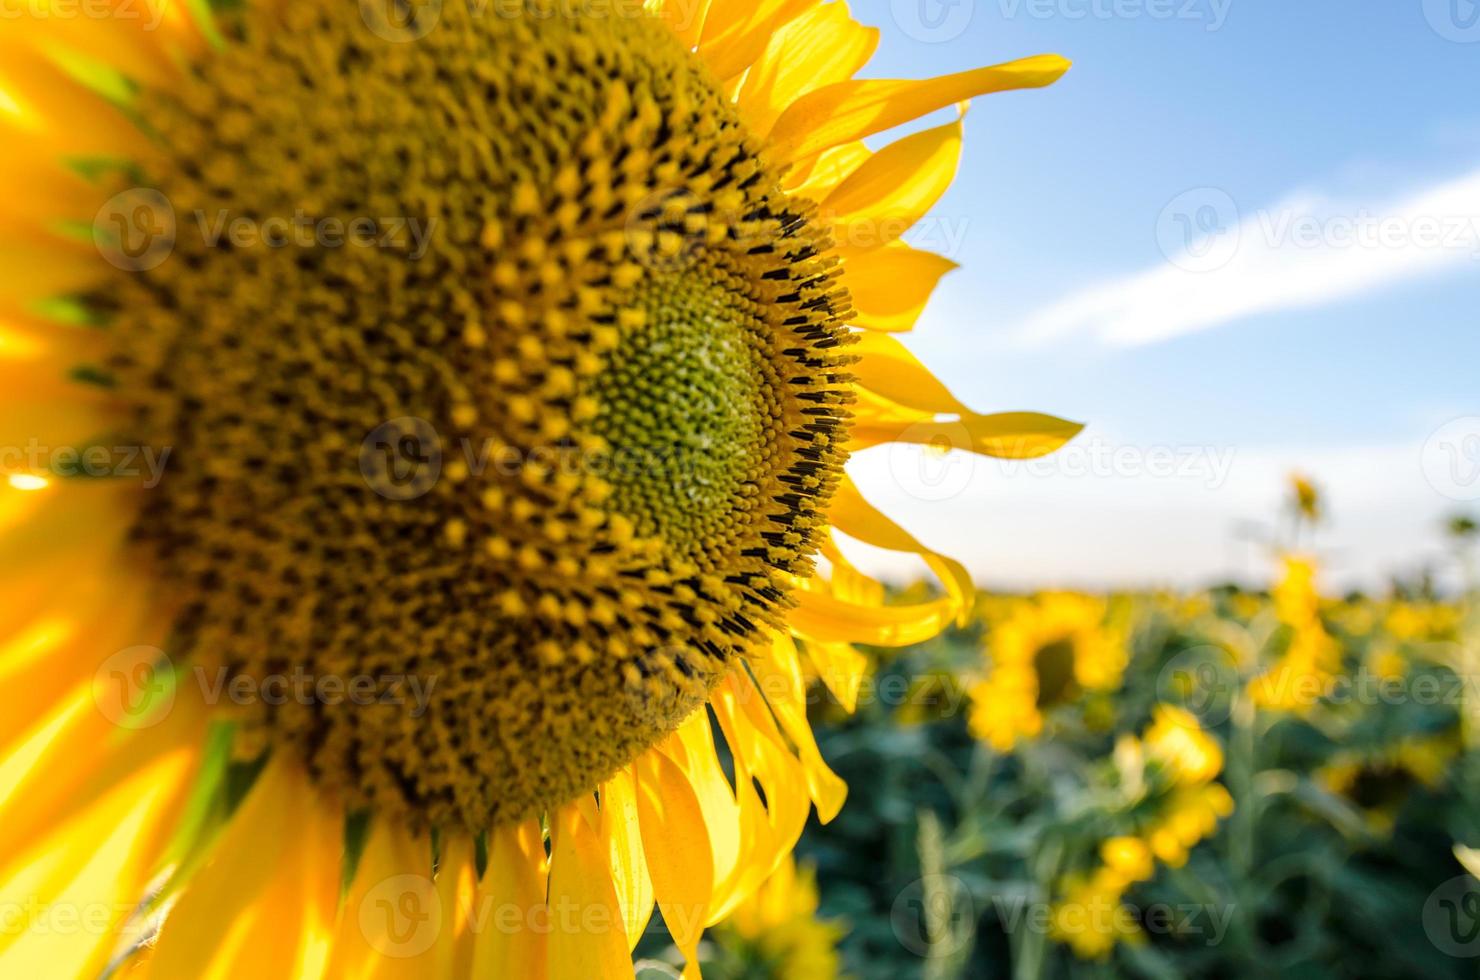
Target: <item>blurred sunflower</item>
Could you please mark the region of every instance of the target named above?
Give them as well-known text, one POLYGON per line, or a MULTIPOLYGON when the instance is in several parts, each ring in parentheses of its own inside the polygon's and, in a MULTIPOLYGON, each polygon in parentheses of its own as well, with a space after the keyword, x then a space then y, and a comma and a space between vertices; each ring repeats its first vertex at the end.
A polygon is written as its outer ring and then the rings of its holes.
POLYGON ((1062 895, 1049 909, 1049 937, 1069 946, 1077 957, 1087 960, 1105 960, 1119 943, 1139 944, 1145 940, 1134 910, 1122 901, 1130 882, 1120 872, 1107 864, 1086 875, 1070 875, 1061 883, 1062 895))
POLYGON ((1234 802, 1225 787, 1215 781, 1225 765, 1223 751, 1216 739, 1202 728, 1196 716, 1181 708, 1163 704, 1155 706, 1152 722, 1139 738, 1125 737, 1116 746, 1115 761, 1123 782, 1135 799, 1137 833, 1157 859, 1170 866, 1180 868, 1195 845, 1215 832, 1218 820, 1231 815, 1234 802))
POLYGON ((1361 810, 1372 830, 1380 835, 1391 833, 1402 808, 1416 790, 1423 789, 1436 790, 1445 783, 1451 762, 1459 755, 1460 745, 1455 737, 1407 735, 1389 746, 1340 752, 1315 773, 1316 780, 1329 791, 1345 798, 1361 810))
POLYGON ((1288 644, 1280 659, 1249 684, 1255 704, 1268 709, 1300 712, 1312 708, 1327 688, 1329 680, 1341 669, 1341 648, 1327 630, 1322 618, 1322 600, 1317 585, 1318 567, 1313 559, 1296 554, 1285 557, 1283 577, 1274 590, 1274 602, 1277 616, 1288 632, 1288 644))
POLYGON ((965 431, 975 452, 1026 457, 1054 450, 1078 427, 1037 414, 978 415, 956 400, 889 334, 910 328, 949 261, 857 227, 905 229, 944 193, 960 159, 960 119, 870 151, 863 138, 984 93, 1050 84, 1068 65, 1050 55, 923 81, 852 80, 878 42, 840 3, 717 0, 576 13, 565 3, 363 5, 329 1, 154 4, 155 24, 107 0, 88 17, 26 17, 0 35, 0 121, 11 193, 0 211, 1 445, 42 447, 4 485, 0 676, 17 697, 0 720, 0 904, 101 910, 84 935, 29 921, 0 935, 0 975, 93 976, 129 947, 118 934, 168 910, 143 971, 152 977, 631 976, 630 952, 657 904, 691 966, 702 927, 730 915, 788 854, 812 805, 828 820, 845 790, 820 759, 803 713, 798 648, 833 670, 854 643, 911 644, 966 613, 967 576, 872 509, 840 471, 848 450, 965 431), (928 603, 889 607, 840 559, 825 580, 812 567, 833 526, 867 543, 923 555, 949 593, 928 603), (357 698, 267 696, 284 675, 367 683, 357 698), (108 447, 168 453, 168 475, 145 491, 108 447), (719 763, 712 716, 733 760, 733 783, 719 763), (525 912, 489 928, 477 909, 525 912))
POLYGON ((739 980, 835 980, 842 974, 837 946, 847 931, 837 923, 817 918, 819 898, 814 869, 798 869, 790 857, 716 930, 715 937, 724 954, 722 976, 739 980))
POLYGON ((1324 512, 1322 494, 1314 482, 1304 474, 1297 473, 1290 476, 1290 506, 1297 519, 1316 524, 1322 519, 1324 512))
POLYGON ((1118 689, 1129 657, 1123 633, 1108 623, 1109 603, 1095 597, 1055 592, 1016 604, 1012 612, 991 627, 988 642, 989 675, 972 687, 970 725, 974 734, 1000 751, 1010 751, 1020 740, 1036 738, 1042 733, 1046 714, 1056 707, 1073 702, 1087 692, 1108 692, 1118 689))
POLYGON ((1159 703, 1154 709, 1151 723, 1140 737, 1128 735, 1118 740, 1113 757, 1125 808, 1113 818, 1126 823, 1125 832, 1101 842, 1094 868, 1067 873, 1057 884, 1059 896, 1050 911, 1050 937, 1070 947, 1080 959, 1103 960, 1118 943, 1145 941, 1133 910, 1123 902, 1128 889, 1153 877, 1157 860, 1173 868, 1185 864, 1194 845, 1215 833, 1218 820, 1232 814, 1233 802, 1225 787, 1214 781, 1223 768, 1223 749, 1187 710, 1159 703))

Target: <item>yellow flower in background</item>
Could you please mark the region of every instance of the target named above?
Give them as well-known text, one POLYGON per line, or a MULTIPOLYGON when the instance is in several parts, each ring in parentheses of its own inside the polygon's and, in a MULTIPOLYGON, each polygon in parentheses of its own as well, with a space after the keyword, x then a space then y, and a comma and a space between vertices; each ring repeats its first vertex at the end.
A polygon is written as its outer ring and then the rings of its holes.
POLYGON ((971 688, 971 728, 974 734, 1000 751, 1010 751, 1020 740, 1036 738, 1043 732, 1045 714, 1057 706, 1073 702, 1086 692, 1108 692, 1119 688, 1129 655, 1122 631, 1107 623, 1110 608, 1104 599, 1065 593, 1052 593, 1018 603, 1009 615, 992 625, 988 639, 988 676, 971 688))
POLYGON ((717 930, 717 940, 743 962, 759 962, 763 975, 778 980, 836 980, 840 975, 840 959, 836 946, 847 931, 837 923, 818 919, 818 893, 815 872, 812 868, 798 869, 789 857, 717 930))
POLYGON ((1460 629, 1462 614, 1457 606, 1440 603, 1422 603, 1398 600, 1393 602, 1387 611, 1383 621, 1383 628, 1390 637, 1401 643, 1419 643, 1451 641, 1457 638, 1460 629))
POLYGON ((1291 496, 1291 505, 1295 513, 1304 520, 1314 523, 1322 519, 1324 511, 1321 493, 1312 480, 1306 475, 1297 473, 1290 476, 1291 496))
POLYGON ((1179 867, 1186 863, 1192 849, 1200 842, 1216 833, 1218 821, 1232 815, 1235 805, 1226 788, 1217 782, 1203 785, 1179 788, 1161 803, 1159 815, 1143 830, 1146 841, 1158 860, 1171 867, 1179 867))
POLYGON ((1141 736, 1147 758, 1157 763, 1173 782, 1182 785, 1197 785, 1210 781, 1222 771, 1224 759, 1221 747, 1214 738, 1202 729, 1197 718, 1185 709, 1160 703, 1153 710, 1152 723, 1141 736))
POLYGON ((1140 737, 1124 736, 1116 746, 1115 761, 1124 790, 1140 816, 1135 836, 1143 840, 1156 859, 1175 868, 1185 863, 1192 847, 1215 832, 1219 820, 1232 814, 1234 803, 1226 788, 1214 780, 1223 770, 1224 754, 1215 737, 1202 729, 1196 717, 1182 708, 1161 704, 1154 708, 1152 721, 1140 737))
POLYGON ((1109 867, 1100 867, 1087 876, 1071 876, 1063 883, 1061 897, 1049 910, 1049 934, 1051 938, 1070 947, 1078 958, 1088 960, 1105 960, 1119 942, 1140 943, 1146 939, 1133 911, 1122 899, 1129 883, 1118 873, 1109 867))
POLYGON ((1312 708, 1341 666, 1341 649, 1326 629, 1321 617, 1322 599, 1317 587, 1318 567, 1312 558, 1291 555, 1285 558, 1283 577, 1274 590, 1274 602, 1278 618, 1289 630, 1289 643, 1282 657, 1264 673, 1251 682, 1250 690, 1255 701, 1261 707, 1272 710, 1303 711, 1312 708))
POLYGON ((820 759, 805 716, 799 655, 836 680, 857 667, 850 644, 910 645, 968 613, 967 575, 874 510, 841 473, 848 451, 965 432, 971 451, 1018 458, 1052 451, 1078 426, 1035 414, 979 415, 952 397, 892 335, 911 328, 949 261, 862 229, 910 227, 946 191, 960 158, 960 119, 869 150, 862 139, 981 94, 1051 84, 1068 65, 1052 55, 922 81, 854 80, 879 40, 838 2, 652 2, 648 13, 576 15, 559 3, 418 5, 406 19, 374 16, 369 3, 261 0, 213 13, 205 2, 163 4, 157 31, 137 17, 24 18, 0 35, 0 119, 11 195, 0 209, 0 370, 4 444, 47 447, 0 486, 5 576, 0 676, 17 697, 0 720, 0 900, 111 910, 86 937, 33 928, 0 935, 0 975, 95 976, 114 956, 132 908, 157 885, 168 914, 144 971, 152 977, 622 976, 656 903, 691 965, 702 928, 729 916, 785 860, 812 807, 830 820, 845 790, 820 759), (899 607, 831 550, 833 527, 867 544, 922 555, 948 594, 899 607), (468 908, 522 909, 513 928, 481 928, 468 908), (559 914, 570 907, 608 912, 600 930, 559 914), (130 477, 141 450, 155 453, 158 481, 130 477), (369 816, 362 841, 345 850, 349 814, 369 816), (829 577, 812 572, 818 548, 832 560, 829 577))
POLYGON ((1315 772, 1315 779, 1329 791, 1345 798, 1361 810, 1373 832, 1390 835, 1402 808, 1414 791, 1420 789, 1436 790, 1445 783, 1451 764, 1461 751, 1458 741, 1454 736, 1410 736, 1399 739, 1395 744, 1375 749, 1342 751, 1315 772))
POLYGON ((1154 855, 1145 841, 1135 836, 1119 836, 1105 841, 1101 847, 1100 855, 1104 865, 1128 885, 1150 879, 1155 874, 1154 855))

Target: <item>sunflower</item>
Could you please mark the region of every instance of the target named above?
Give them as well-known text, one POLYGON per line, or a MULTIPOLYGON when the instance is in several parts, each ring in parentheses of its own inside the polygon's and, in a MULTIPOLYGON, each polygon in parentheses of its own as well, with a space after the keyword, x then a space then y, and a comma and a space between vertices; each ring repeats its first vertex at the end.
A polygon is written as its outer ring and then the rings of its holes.
POLYGON ((1373 748, 1345 750, 1339 753, 1314 773, 1316 781, 1330 792, 1343 797, 1360 810, 1373 832, 1383 836, 1391 833, 1404 806, 1416 791, 1437 790, 1446 782, 1451 764, 1460 751, 1458 740, 1451 735, 1407 735, 1391 744, 1373 748))
POLYGON ((1153 710, 1152 721, 1140 737, 1125 736, 1116 745, 1114 760, 1126 813, 1117 816, 1128 821, 1125 832, 1101 841, 1096 865, 1071 872, 1058 883, 1059 898, 1051 908, 1049 920, 1050 937, 1070 947, 1080 959, 1104 960, 1120 942, 1140 943, 1145 940, 1134 910, 1122 900, 1131 887, 1154 877, 1157 860, 1174 869, 1185 865, 1194 846, 1215 832, 1219 820, 1233 813, 1233 801, 1227 790, 1214 780, 1223 768, 1223 751, 1214 738, 1201 728, 1195 716, 1181 708, 1159 703, 1153 710))
POLYGON ((841 473, 849 451, 966 431, 976 453, 1027 457, 1056 449, 1078 427, 1038 414, 979 415, 954 399, 892 335, 910 328, 949 262, 899 240, 955 176, 961 118, 872 150, 863 139, 985 93, 1051 84, 1068 65, 1051 55, 921 81, 853 79, 879 40, 839 2, 556 3, 132 2, 101 0, 85 9, 38 4, 0 36, 0 117, 9 194, 0 209, 0 331, 2 677, 13 696, 0 719, 0 906, 25 912, 0 938, 0 975, 92 976, 111 965, 154 977, 631 976, 631 951, 657 905, 691 966, 701 929, 728 916, 784 860, 809 813, 833 816, 845 789, 820 759, 804 714, 799 657, 846 670, 852 643, 910 644, 965 614, 967 576, 877 512, 841 473), (839 554, 817 575, 834 527, 866 543, 920 554, 948 590, 927 603, 885 606, 839 554))
POLYGON ((736 909, 733 915, 716 929, 716 937, 725 954, 724 976, 773 980, 836 980, 842 973, 837 945, 847 931, 838 923, 818 918, 819 895, 814 868, 798 868, 789 857, 757 891, 736 909))
POLYGON ((1129 656, 1121 631, 1107 624, 1108 603, 1099 598, 1067 593, 1053 593, 1017 604, 1007 616, 991 628, 989 642, 990 674, 971 688, 972 710, 970 722, 973 733, 1000 751, 1010 751, 1020 740, 1036 738, 1043 730, 1045 715, 1055 707, 1073 702, 1085 694, 1118 690, 1129 656))
POLYGON ((1288 644, 1281 658, 1249 685, 1255 704, 1266 709, 1299 712, 1307 711, 1318 701, 1341 668, 1341 648, 1326 628, 1322 615, 1322 599, 1317 586, 1318 566, 1312 558, 1296 555, 1285 557, 1283 576, 1273 591, 1276 616, 1288 631, 1288 644))
POLYGON ((1115 754, 1122 781, 1136 796, 1138 835, 1157 859, 1174 868, 1185 865, 1192 847, 1215 832, 1219 820, 1232 814, 1234 803, 1226 788, 1215 780, 1224 767, 1224 754, 1217 740, 1203 729, 1195 716, 1184 709, 1160 703, 1153 710, 1152 722, 1139 738, 1121 739, 1115 754))

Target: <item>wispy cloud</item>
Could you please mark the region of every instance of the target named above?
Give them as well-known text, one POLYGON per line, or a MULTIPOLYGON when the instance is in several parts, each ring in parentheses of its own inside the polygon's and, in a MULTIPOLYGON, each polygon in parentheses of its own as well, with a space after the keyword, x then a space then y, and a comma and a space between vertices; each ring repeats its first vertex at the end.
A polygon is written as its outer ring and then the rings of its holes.
POLYGON ((1337 200, 1322 194, 1298 194, 1272 206, 1248 210, 1222 189, 1201 187, 1178 196, 1161 213, 1156 230, 1165 261, 1143 271, 1088 286, 1033 314, 1020 326, 1019 337, 1030 344, 1086 336, 1116 347, 1149 344, 1266 313, 1316 307, 1354 298, 1403 283, 1467 269, 1480 273, 1480 169, 1465 175, 1388 201, 1337 200))

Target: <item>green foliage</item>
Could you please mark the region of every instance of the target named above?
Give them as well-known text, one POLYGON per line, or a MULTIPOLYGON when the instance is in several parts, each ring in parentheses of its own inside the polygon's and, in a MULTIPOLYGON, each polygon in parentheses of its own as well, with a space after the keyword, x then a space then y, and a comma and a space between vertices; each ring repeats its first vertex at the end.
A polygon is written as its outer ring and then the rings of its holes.
POLYGON ((1044 732, 1001 753, 972 736, 968 689, 990 670, 993 627, 1019 599, 991 598, 979 624, 904 651, 870 651, 878 667, 851 717, 818 688, 812 712, 823 754, 850 786, 849 801, 832 825, 808 827, 798 854, 817 865, 824 915, 850 927, 842 946, 847 975, 864 980, 901 978, 1294 977, 1473 978, 1480 947, 1479 885, 1456 859, 1455 845, 1480 845, 1480 764, 1474 619, 1456 605, 1361 599, 1319 602, 1319 616, 1306 624, 1288 614, 1292 601, 1226 588, 1186 600, 1147 595, 1112 600, 1130 658, 1118 691, 1082 696, 1045 712, 1044 732), (1223 752, 1218 780, 1235 807, 1181 862, 1157 859, 1150 879, 1128 882, 1119 901, 1135 935, 1110 943, 1103 959, 1085 958, 1050 927, 1067 888, 1096 871, 1106 839, 1151 836, 1177 797, 1168 767, 1129 761, 1137 744, 1152 758, 1147 733, 1157 704, 1185 707, 1223 752), (1259 705, 1250 684, 1310 640, 1312 633, 1335 650, 1335 665, 1311 681, 1312 695, 1280 708, 1259 705))

